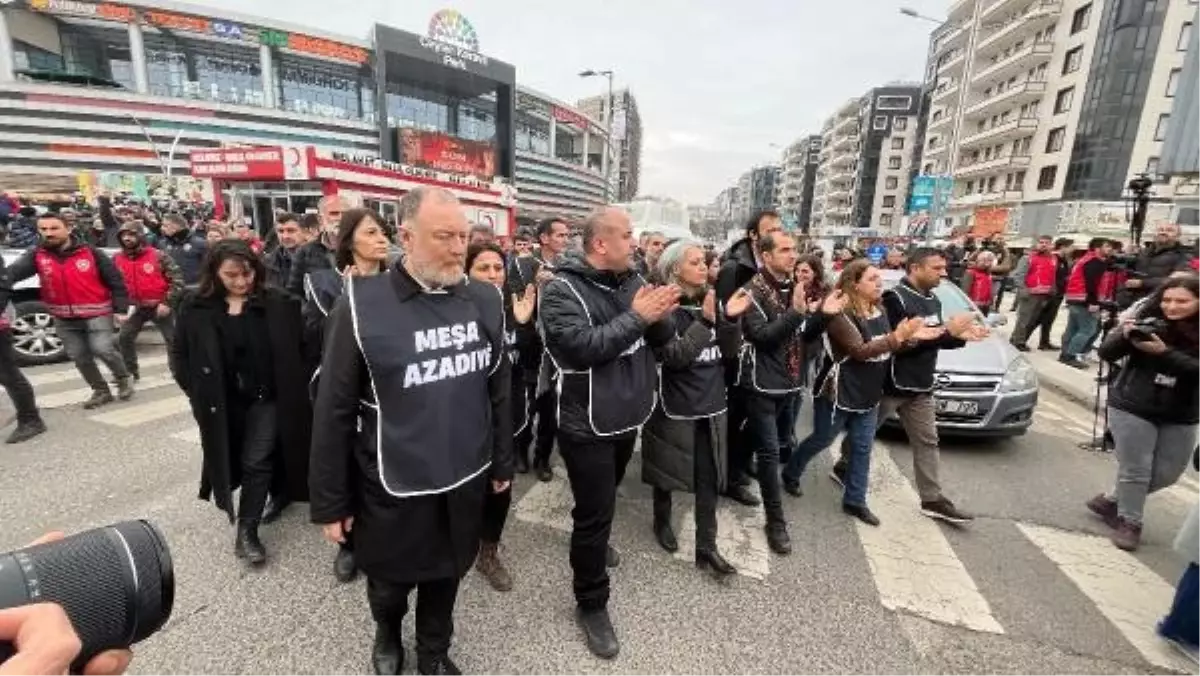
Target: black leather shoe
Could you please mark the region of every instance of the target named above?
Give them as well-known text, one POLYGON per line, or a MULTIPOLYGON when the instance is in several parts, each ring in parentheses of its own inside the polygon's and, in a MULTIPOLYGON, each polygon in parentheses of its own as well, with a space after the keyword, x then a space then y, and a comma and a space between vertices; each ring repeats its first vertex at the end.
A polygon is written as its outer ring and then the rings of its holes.
POLYGON ((745 506, 754 507, 760 505, 761 501, 745 486, 734 484, 730 484, 726 491, 726 496, 735 501, 745 506))
POLYGON ((589 650, 595 655, 603 659, 613 659, 619 654, 619 643, 608 613, 605 608, 593 610, 577 609, 576 618, 578 624, 584 633, 589 650))
POLYGON ((804 494, 799 481, 795 481, 783 476, 781 483, 783 490, 793 497, 801 498, 804 494))
POLYGON ((619 552, 612 546, 608 544, 606 551, 606 568, 617 568, 620 564, 621 558, 619 552))
POLYGON ((769 547, 773 552, 779 555, 787 555, 791 553, 792 549, 790 541, 790 537, 784 524, 780 523, 768 523, 765 527, 766 536, 769 547))
POLYGON ((348 583, 354 580, 357 575, 357 567, 354 558, 353 551, 340 546, 334 561, 334 571, 335 577, 339 582, 348 583))
POLYGON ((4 443, 11 444, 15 444, 23 442, 33 438, 47 431, 45 423, 39 418, 23 422, 19 422, 17 426, 4 443))
POLYGON ((548 462, 535 462, 535 469, 538 480, 542 482, 550 482, 553 478, 553 472, 548 462))
POLYGON ((709 569, 717 579, 722 579, 737 573, 736 568, 721 556, 715 548, 713 549, 697 549, 695 553, 695 560, 696 566, 702 570, 709 569))
POLYGON ((528 458, 522 454, 517 454, 515 462, 515 469, 518 474, 527 474, 530 468, 528 458))
POLYGON ((387 623, 377 623, 375 637, 372 649, 372 664, 375 674, 396 676, 402 673, 405 657, 405 652, 400 640, 400 632, 398 627, 387 623))
POLYGON ((424 658, 418 656, 417 673, 422 675, 426 674, 435 675, 459 675, 463 673, 457 666, 447 655, 441 655, 436 657, 424 658))
POLYGON ((877 516, 865 505, 852 505, 843 503, 842 509, 845 514, 852 516, 869 525, 874 526, 879 526, 881 522, 877 516))
POLYGON ((656 520, 653 527, 656 538, 661 547, 669 553, 673 553, 677 552, 679 547, 677 539, 670 522, 666 520, 656 520))
POLYGON ((246 519, 238 519, 237 534, 235 545, 235 555, 240 558, 246 559, 248 563, 255 566, 262 565, 266 560, 266 551, 259 538, 258 531, 258 520, 246 519))
POLYGON ((292 502, 285 497, 270 496, 268 500, 267 505, 262 516, 262 523, 267 524, 273 523, 279 519, 284 511, 292 502))

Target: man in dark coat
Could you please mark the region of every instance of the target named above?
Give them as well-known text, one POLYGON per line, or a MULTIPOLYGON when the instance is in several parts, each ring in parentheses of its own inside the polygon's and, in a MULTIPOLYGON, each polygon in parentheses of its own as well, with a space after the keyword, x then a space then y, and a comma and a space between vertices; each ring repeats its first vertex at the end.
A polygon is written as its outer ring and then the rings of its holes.
POLYGON ((320 234, 315 239, 300 247, 292 258, 291 266, 285 288, 299 299, 304 297, 304 276, 316 270, 334 268, 334 254, 336 233, 342 214, 347 208, 347 202, 341 197, 335 195, 322 198, 318 205, 321 222, 320 234))
POLYGON ((346 290, 326 321, 324 352, 316 402, 310 476, 312 521, 322 525, 326 538, 339 543, 353 530, 356 563, 368 579, 367 595, 376 631, 371 661, 377 674, 399 674, 405 661, 399 633, 412 589, 418 592, 415 631, 419 674, 460 674, 448 655, 453 631, 453 612, 460 582, 475 560, 481 537, 485 491, 504 492, 512 479, 512 417, 510 413, 510 368, 505 355, 503 298, 493 285, 466 280, 464 271, 468 222, 455 196, 444 189, 417 188, 402 198, 399 212, 406 256, 385 275, 348 278, 346 290))
POLYGON ((1126 308, 1155 292, 1173 272, 1190 271, 1189 264, 1194 254, 1180 243, 1180 227, 1176 224, 1164 223, 1157 226, 1154 242, 1137 254, 1133 268, 1133 275, 1124 282, 1124 288, 1118 291, 1117 301, 1121 308, 1126 308))

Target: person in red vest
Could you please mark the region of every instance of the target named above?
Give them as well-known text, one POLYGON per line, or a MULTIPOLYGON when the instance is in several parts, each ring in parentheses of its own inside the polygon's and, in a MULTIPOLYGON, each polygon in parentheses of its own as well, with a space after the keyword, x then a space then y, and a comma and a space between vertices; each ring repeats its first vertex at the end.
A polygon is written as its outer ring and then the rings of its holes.
POLYGON ((1087 252, 1076 260, 1069 275, 1065 292, 1065 302, 1068 307, 1068 323, 1062 339, 1059 361, 1080 370, 1087 370, 1088 366, 1083 357, 1100 332, 1100 315, 1103 303, 1114 303, 1115 282, 1114 273, 1109 266, 1113 248, 1111 240, 1104 238, 1093 238, 1089 243, 1087 252))
POLYGON ((990 251, 982 251, 970 262, 968 268, 963 274, 960 286, 976 305, 984 316, 988 316, 990 311, 993 297, 993 283, 991 275, 991 269, 996 261, 996 255, 990 251))
POLYGON ((134 221, 123 224, 118 234, 121 250, 112 258, 124 280, 130 303, 126 314, 115 316, 119 327, 118 344, 125 366, 135 381, 141 379, 135 343, 146 321, 153 321, 161 334, 169 352, 174 334, 174 319, 171 308, 177 305, 186 287, 181 269, 171 256, 147 244, 140 223, 134 221))
POLYGON ((1056 289, 1056 257, 1053 251, 1053 240, 1049 235, 1043 235, 1038 238, 1036 247, 1021 257, 1011 275, 1017 295, 1017 308, 1018 318, 1010 339, 1011 344, 1019 351, 1026 352, 1030 350, 1028 343, 1029 336, 1048 304, 1053 301, 1056 289))
POLYGON ((39 217, 37 224, 42 240, 40 245, 29 250, 9 267, 11 282, 15 284, 36 274, 39 279, 40 299, 55 320, 55 330, 83 378, 93 388, 93 395, 82 404, 88 410, 113 402, 113 394, 96 363, 97 358, 106 365, 117 381, 117 397, 123 401, 131 398, 134 393, 132 380, 113 339, 114 313, 124 313, 128 305, 126 289, 120 272, 105 253, 74 238, 68 226, 56 212, 46 212, 39 217))

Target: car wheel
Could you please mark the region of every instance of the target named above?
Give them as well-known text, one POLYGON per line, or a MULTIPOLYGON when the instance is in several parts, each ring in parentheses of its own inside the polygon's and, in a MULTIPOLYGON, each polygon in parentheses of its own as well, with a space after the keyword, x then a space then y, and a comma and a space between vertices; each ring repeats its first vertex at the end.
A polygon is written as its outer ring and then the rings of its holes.
POLYGON ((19 366, 34 366, 61 362, 67 358, 66 351, 62 340, 57 334, 53 319, 42 302, 32 300, 15 304, 15 317, 12 322, 11 331, 16 360, 19 366))

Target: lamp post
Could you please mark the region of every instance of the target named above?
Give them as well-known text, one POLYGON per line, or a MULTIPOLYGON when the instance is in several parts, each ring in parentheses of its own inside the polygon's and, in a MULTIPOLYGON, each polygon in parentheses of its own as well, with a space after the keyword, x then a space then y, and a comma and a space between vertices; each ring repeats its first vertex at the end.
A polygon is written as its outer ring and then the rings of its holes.
POLYGON ((606 201, 613 202, 611 175, 613 162, 611 158, 614 140, 612 136, 613 103, 613 70, 589 70, 580 71, 579 76, 583 78, 602 76, 607 78, 608 83, 607 98, 605 104, 606 111, 605 116, 607 140, 603 158, 606 201))

